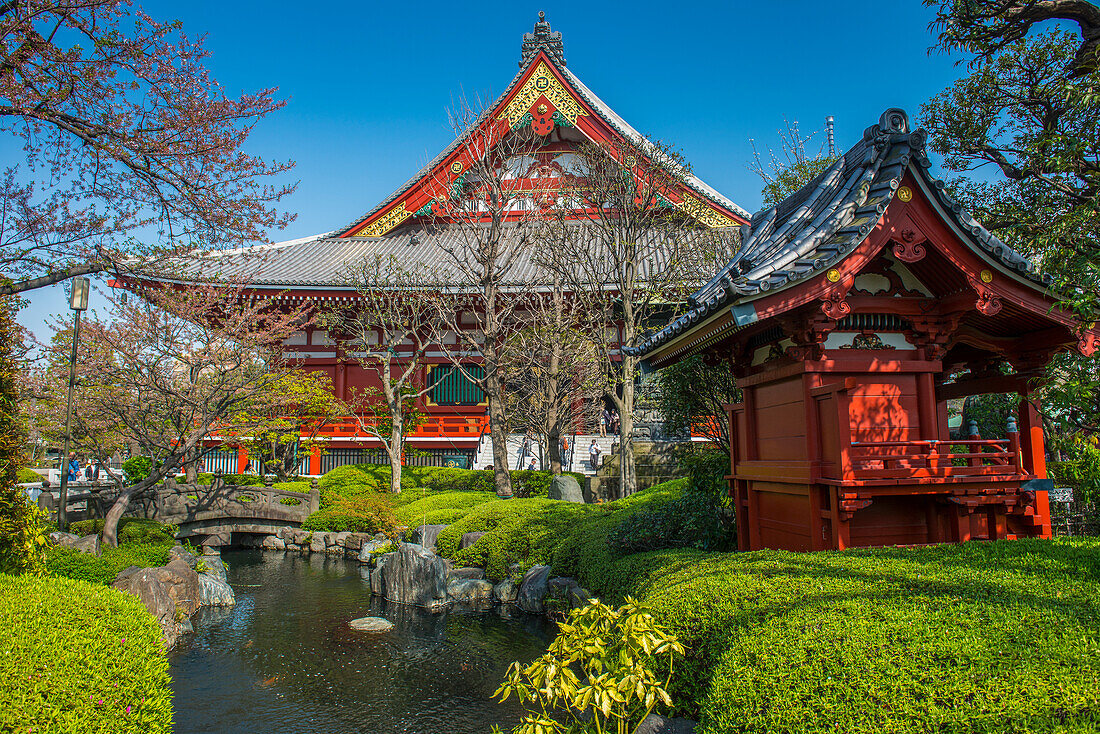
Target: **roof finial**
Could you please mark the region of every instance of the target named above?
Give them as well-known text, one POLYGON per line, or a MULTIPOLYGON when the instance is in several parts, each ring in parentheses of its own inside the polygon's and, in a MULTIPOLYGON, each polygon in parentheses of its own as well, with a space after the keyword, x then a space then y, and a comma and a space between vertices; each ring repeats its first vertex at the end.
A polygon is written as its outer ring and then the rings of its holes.
POLYGON ((545 51, 551 58, 562 66, 566 65, 562 40, 562 34, 558 32, 552 32, 550 25, 545 19, 545 11, 539 11, 539 18, 534 27, 533 33, 524 33, 522 47, 522 56, 519 65, 523 69, 537 54, 539 50, 545 51))

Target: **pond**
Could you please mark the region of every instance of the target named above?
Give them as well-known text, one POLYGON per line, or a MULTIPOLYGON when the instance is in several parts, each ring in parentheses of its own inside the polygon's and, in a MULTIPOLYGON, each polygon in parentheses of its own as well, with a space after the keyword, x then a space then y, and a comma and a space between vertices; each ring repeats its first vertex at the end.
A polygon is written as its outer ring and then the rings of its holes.
POLYGON ((229 550, 223 554, 238 603, 233 609, 203 608, 193 619, 196 634, 182 638, 171 654, 176 734, 266 734, 318 732, 426 733, 486 733, 496 723, 507 731, 521 716, 513 699, 502 705, 489 699, 512 660, 530 661, 542 654, 555 633, 553 624, 543 618, 519 614, 508 620, 496 612, 451 611, 435 614, 372 597, 356 562, 334 557, 229 550), (346 622, 362 616, 383 616, 396 624, 395 630, 380 635, 352 632, 346 622))

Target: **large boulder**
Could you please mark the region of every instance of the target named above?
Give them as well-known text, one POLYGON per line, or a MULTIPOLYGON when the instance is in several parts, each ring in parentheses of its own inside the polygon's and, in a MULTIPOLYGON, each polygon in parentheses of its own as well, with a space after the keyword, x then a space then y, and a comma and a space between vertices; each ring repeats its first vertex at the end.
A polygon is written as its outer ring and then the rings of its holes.
POLYGON ((199 560, 203 569, 200 575, 204 575, 223 582, 227 582, 226 570, 225 565, 219 554, 204 554, 199 560))
POLYGON ((548 592, 549 575, 551 570, 550 566, 544 565, 535 565, 524 576, 520 584, 517 600, 520 609, 528 613, 539 614, 545 612, 544 600, 548 592))
POLYGON ((193 570, 196 567, 197 563, 196 557, 181 545, 178 544, 169 550, 169 561, 177 559, 181 559, 187 563, 193 570))
POLYGON ((417 527, 413 532, 412 537, 413 543, 418 544, 429 550, 435 550, 438 536, 448 525, 435 524, 433 525, 422 525, 417 527))
POLYGON ((314 532, 310 538, 309 549, 311 553, 324 553, 328 545, 328 534, 324 532, 314 532))
POLYGON ((370 535, 363 533, 350 533, 344 534, 343 544, 346 550, 358 553, 361 549, 362 544, 369 541, 371 537, 370 535))
POLYGON ((364 540, 361 544, 358 556, 360 563, 373 563, 379 556, 374 552, 379 549, 391 545, 391 541, 387 540, 364 540))
POLYGON ((177 618, 177 606, 158 577, 157 569, 140 569, 116 580, 111 586, 138 598, 150 614, 156 618, 161 628, 166 647, 171 648, 175 643, 182 632, 180 622, 177 618))
POLYGON ((199 575, 181 558, 176 558, 163 567, 151 569, 163 585, 168 595, 186 616, 190 617, 201 604, 201 593, 199 575))
POLYGON ((447 579, 450 568, 447 561, 418 544, 402 543, 394 554, 389 554, 385 565, 380 567, 382 579, 383 594, 387 600, 433 609, 441 608, 448 603, 447 590, 447 579))
POLYGON ((472 606, 485 607, 493 605, 493 585, 490 581, 452 577, 447 585, 447 594, 453 601, 472 606))
POLYGON ((556 500, 578 503, 584 503, 584 497, 580 486, 577 480, 573 476, 562 474, 554 476, 551 480, 548 490, 548 498, 556 500))
POLYGON ((375 566, 369 577, 370 581, 371 590, 373 594, 381 596, 385 595, 384 575, 386 567, 395 554, 394 552, 383 554, 377 558, 375 566))
POLYGON ((64 547, 72 547, 72 545, 80 539, 77 535, 69 533, 57 531, 49 533, 49 539, 53 544, 64 547))
POLYGON ((454 578, 480 580, 485 578, 485 573, 484 569, 477 567, 462 567, 464 568, 452 569, 450 573, 450 578, 454 578))
POLYGON ((72 543, 69 547, 82 553, 99 556, 101 551, 100 546, 100 536, 97 534, 91 534, 80 538, 72 543))
POLYGON ((286 550, 287 544, 282 538, 276 535, 268 535, 263 538, 261 548, 269 550, 286 550))
POLYGON ((476 531, 463 534, 460 540, 460 548, 463 549, 473 545, 482 537, 487 534, 485 531, 476 531))
POLYGON ((203 606, 215 606, 222 607, 235 605, 235 595, 229 584, 223 579, 199 573, 200 601, 203 606))
POLYGON ((518 598, 519 588, 511 579, 505 579, 492 588, 494 597, 503 604, 511 605, 516 603, 518 598))

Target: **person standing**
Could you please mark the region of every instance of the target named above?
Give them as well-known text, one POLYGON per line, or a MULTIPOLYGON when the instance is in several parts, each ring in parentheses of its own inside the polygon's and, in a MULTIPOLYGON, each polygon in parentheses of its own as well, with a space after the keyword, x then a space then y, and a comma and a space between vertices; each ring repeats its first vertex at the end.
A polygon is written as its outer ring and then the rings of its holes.
POLYGON ((605 405, 602 411, 600 423, 600 436, 605 437, 611 425, 611 414, 605 405))
POLYGON ((590 462, 592 470, 595 471, 599 468, 599 461, 602 451, 598 444, 596 439, 593 439, 589 448, 590 462))
POLYGON ((80 464, 77 458, 76 452, 70 452, 67 469, 68 473, 68 481, 73 482, 77 481, 81 470, 80 464))
POLYGON ((611 432, 618 435, 621 423, 619 413, 616 409, 612 409, 610 416, 611 432))

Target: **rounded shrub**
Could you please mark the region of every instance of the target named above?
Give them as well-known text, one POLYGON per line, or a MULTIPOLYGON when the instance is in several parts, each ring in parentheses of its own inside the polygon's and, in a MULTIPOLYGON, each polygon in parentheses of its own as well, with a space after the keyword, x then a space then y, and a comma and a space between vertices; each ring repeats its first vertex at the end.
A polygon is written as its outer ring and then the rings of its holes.
POLYGON ((55 732, 67 734, 110 732, 114 734, 170 734, 172 729, 171 684, 159 626, 138 599, 110 588, 68 579, 0 575, 0 677, 0 732, 55 732))
POLYGON ((44 477, 30 468, 24 467, 18 469, 16 482, 22 484, 34 483, 39 484, 43 481, 44 477))
MULTIPOLYGON (((173 539, 178 529, 175 525, 168 524, 142 518, 121 518, 118 524, 118 540, 121 545, 152 543, 163 543, 173 539)), ((79 521, 72 523, 70 527, 70 533, 80 536, 102 533, 105 521, 100 518, 79 521)))
POLYGON ((301 526, 304 530, 330 532, 350 532, 373 533, 392 530, 396 525, 393 510, 379 494, 365 494, 348 497, 340 497, 329 505, 309 515, 301 526))

